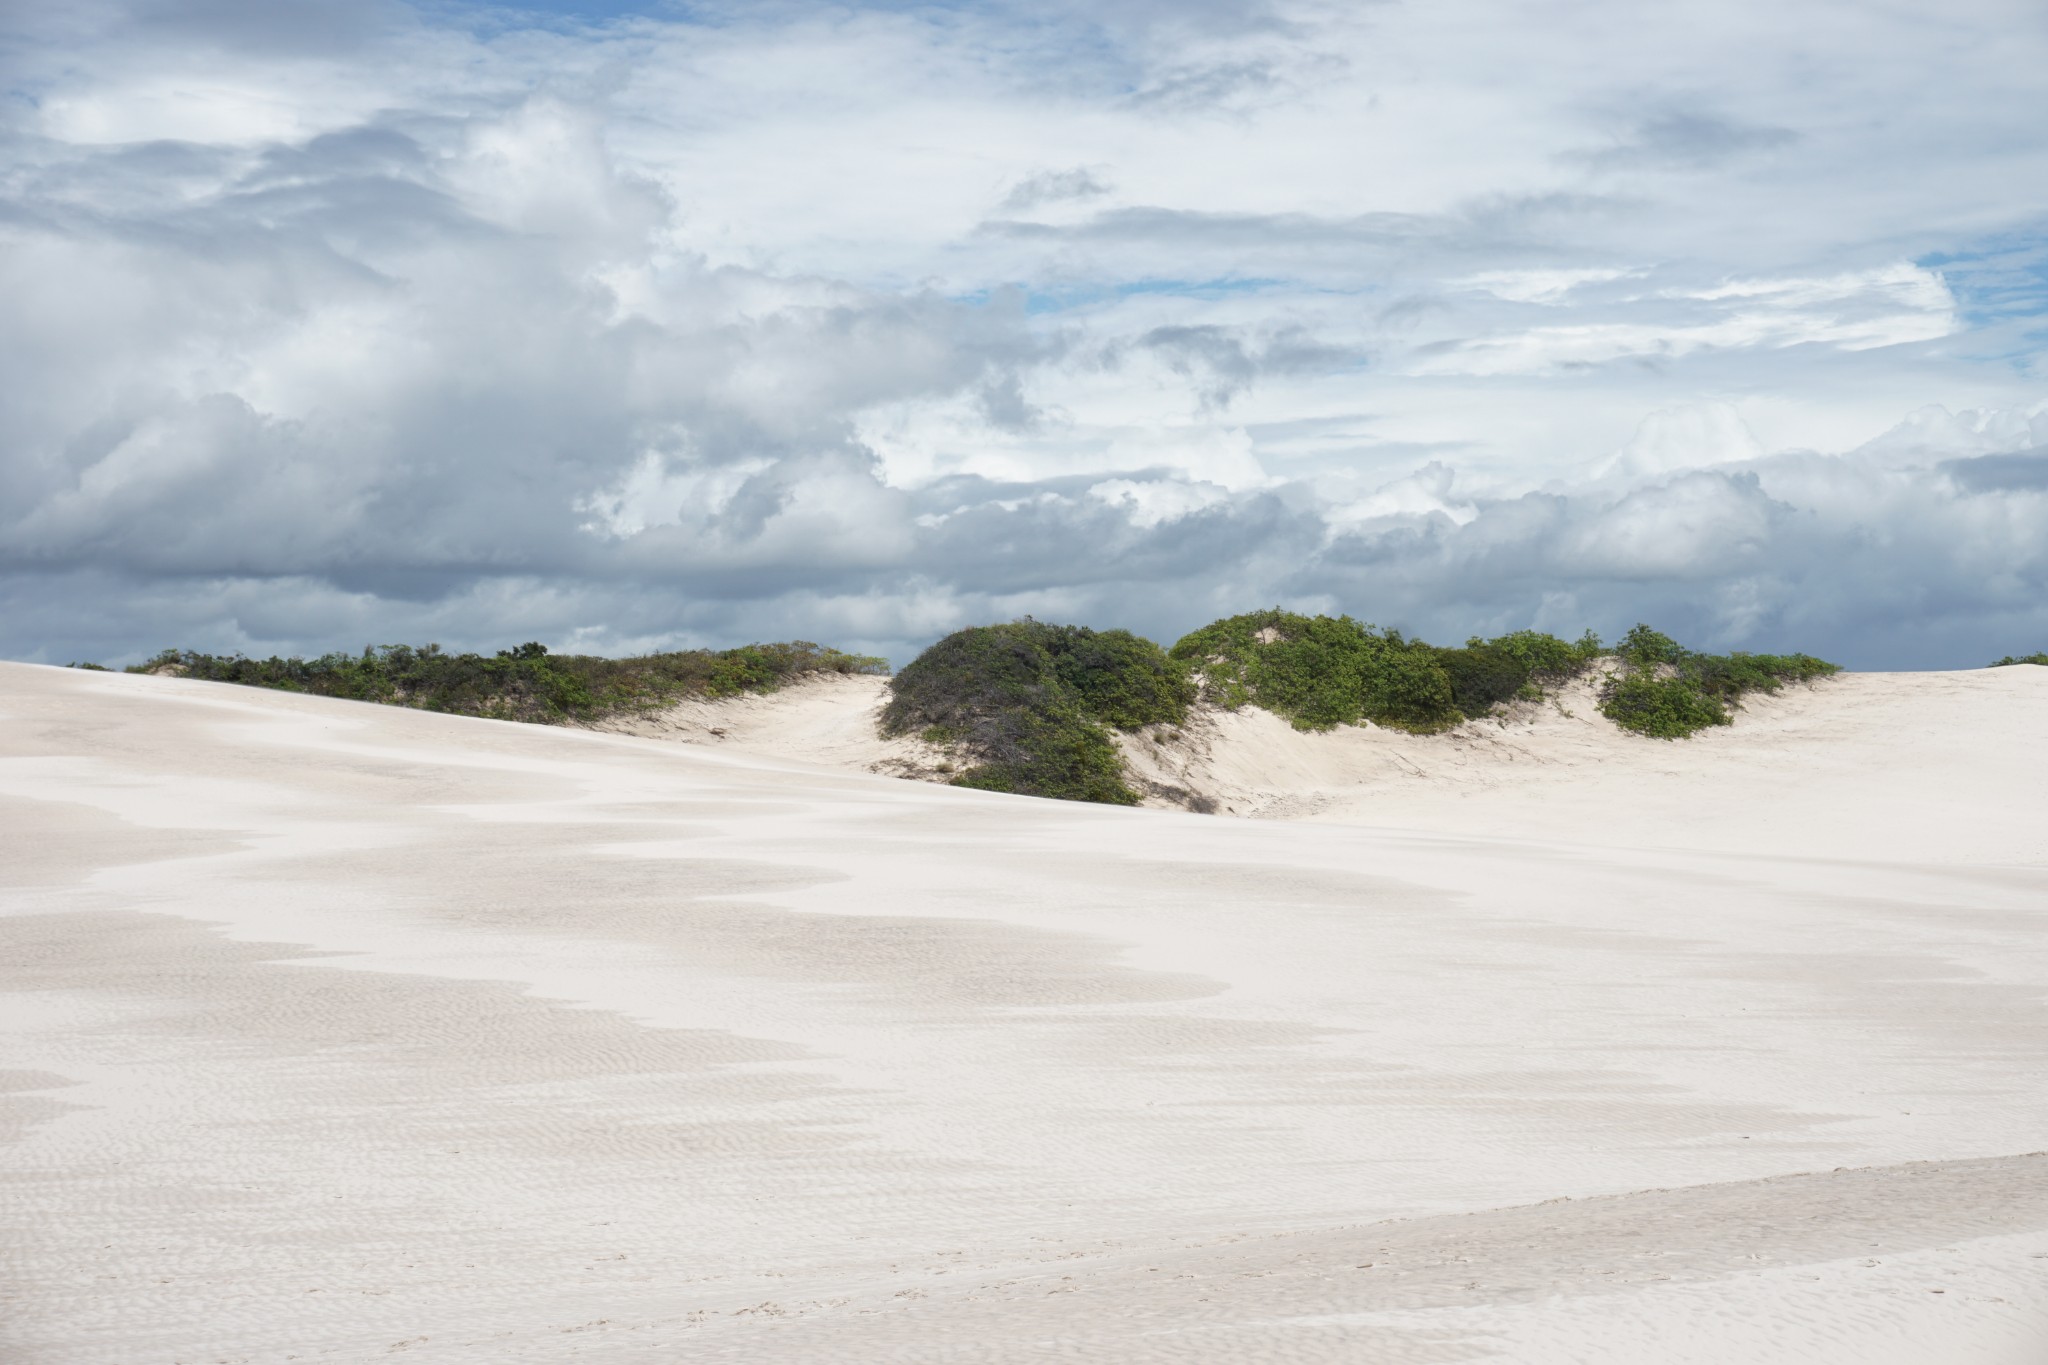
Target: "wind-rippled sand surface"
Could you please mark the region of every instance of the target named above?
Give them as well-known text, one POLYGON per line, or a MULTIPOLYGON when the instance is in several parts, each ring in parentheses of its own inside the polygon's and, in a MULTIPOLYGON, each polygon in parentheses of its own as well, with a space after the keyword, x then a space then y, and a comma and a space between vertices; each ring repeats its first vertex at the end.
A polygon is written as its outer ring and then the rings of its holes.
MULTIPOLYGON (((1434 788, 1373 822, 1380 787, 1354 796, 1343 823, 1282 823, 1061 805, 837 772, 730 748, 494 723, 181 681, 0 665, 0 1009, 0 1196, 6 1218, 0 1357, 12 1362, 427 1361, 1755 1362, 2034 1365, 2048 1357, 2048 1156, 2048 1062, 2047 669, 1855 679, 1825 744, 1764 782, 1741 749, 1640 744, 1581 787, 1531 788, 1567 838, 1491 784, 1475 803, 1434 788)), ((1785 720, 1826 714, 1823 690, 1785 720)))

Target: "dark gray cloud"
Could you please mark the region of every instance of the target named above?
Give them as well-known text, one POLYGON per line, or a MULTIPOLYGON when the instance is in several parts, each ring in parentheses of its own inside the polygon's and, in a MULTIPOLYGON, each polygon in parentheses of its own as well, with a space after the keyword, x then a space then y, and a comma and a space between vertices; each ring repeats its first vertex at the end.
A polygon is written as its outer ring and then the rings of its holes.
POLYGON ((2048 451, 1983 456, 1944 462, 1937 467, 1952 479, 1958 487, 1970 494, 2029 491, 2048 491, 2048 451))

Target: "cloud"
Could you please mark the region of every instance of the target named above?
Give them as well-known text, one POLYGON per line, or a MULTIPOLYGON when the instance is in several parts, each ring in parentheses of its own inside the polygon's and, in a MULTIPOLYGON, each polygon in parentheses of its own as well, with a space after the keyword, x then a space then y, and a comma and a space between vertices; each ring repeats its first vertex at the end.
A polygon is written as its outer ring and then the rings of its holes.
POLYGON ((1723 400, 1655 411, 1643 419, 1628 443, 1601 468, 1602 476, 1637 482, 1672 473, 1758 459, 1766 453, 1734 405, 1723 400))
POLYGON ((1299 327, 1287 327, 1270 336, 1257 339, 1241 329, 1212 325, 1161 325, 1142 333, 1132 347, 1161 359, 1171 372, 1193 381, 1202 411, 1220 411, 1263 376, 1308 372, 1353 363, 1357 358, 1342 348, 1321 344, 1299 327))
POLYGON ((1169 113, 1186 114, 1241 108, 1248 103, 1283 88, 1285 79, 1274 63, 1264 60, 1207 63, 1165 72, 1129 95, 1132 107, 1169 113))
POLYGON ((1880 441, 1842 456, 1784 454, 1612 484, 1597 482, 1481 502, 1464 522, 1427 510, 1334 537, 1324 562, 1292 583, 1370 602, 1417 629, 1449 636, 1468 622, 1496 626, 1529 619, 1562 630, 1590 621, 1610 633, 1634 619, 1652 619, 1688 638, 1748 648, 1806 648, 1862 666, 1922 667, 1978 663, 1966 643, 1998 633, 2033 639, 2048 628, 2039 595, 2048 582, 2048 482, 2036 478, 2042 450, 1903 464, 1880 441))
POLYGON ((1300 212, 1254 213, 1139 206, 1106 210, 1077 223, 1061 224, 991 220, 978 229, 986 235, 1041 242, 1127 244, 1181 251, 1209 249, 1253 250, 1281 257, 1299 250, 1400 253, 1423 252, 1448 258, 1471 257, 1548 244, 1559 222, 1623 209, 1623 200, 1588 195, 1498 196, 1430 214, 1379 212, 1338 217, 1300 212))
POLYGON ((1793 74, 1770 5, 1668 6, 1594 29, 1476 0, 1426 8, 1257 5, 843 10, 797 3, 700 22, 679 10, 582 25, 489 9, 203 3, 48 8, 21 30, 0 147, 0 653, 128 660, 163 646, 309 650, 410 638, 489 647, 522 638, 607 651, 797 635, 904 656, 948 627, 1028 611, 1173 635, 1218 614, 1272 601, 1351 612, 1442 639, 1523 625, 1615 632, 1644 617, 1706 645, 1812 647, 1857 664, 1969 663, 2047 641, 2044 382, 2033 211, 2012 190, 2048 173, 2028 112, 2047 47, 1985 6, 1925 18, 1822 5, 1809 20, 1831 43, 1793 74), (1928 93, 1904 119, 1883 73, 1906 63, 1928 93))
MULTIPOLYGON (((1412 366, 1416 373, 1540 374, 1634 359, 1666 362, 1703 350, 1753 349, 1814 345, 1853 351, 1935 340, 1950 335, 1960 323, 1956 301, 1938 274, 1908 262, 1896 262, 1870 270, 1823 277, 1739 280, 1701 289, 1675 289, 1619 302, 1609 318, 1540 326, 1437 343, 1412 366)), ((1624 272, 1593 271, 1577 274, 1572 284, 1627 277, 1624 272)), ((1546 295, 1523 294, 1519 301, 1556 302, 1569 289, 1546 295)))
POLYGON ((1045 204, 1091 199, 1108 194, 1112 187, 1099 177, 1095 169, 1079 167, 1064 170, 1036 172, 1017 182, 1004 197, 998 207, 1009 212, 1021 212, 1045 204))
POLYGON ((1943 462, 1940 469, 1952 479, 1960 490, 1968 494, 2028 491, 2048 491, 2048 452, 2031 452, 1985 456, 1943 462))
POLYGON ((1567 152, 1566 159, 1603 171, 1646 170, 1705 170, 1719 167, 1735 159, 1784 148, 1798 141, 1799 135, 1790 128, 1750 125, 1693 110, 1665 110, 1642 117, 1614 145, 1600 150, 1567 152))
POLYGON ((1481 272, 1450 283, 1454 286, 1481 290, 1499 299, 1520 303, 1555 304, 1565 301, 1573 292, 1584 286, 1628 278, 1643 272, 1613 267, 1530 269, 1481 272))
POLYGON ((1143 531, 1224 505, 1229 501, 1228 491, 1218 486, 1168 477, 1145 480, 1122 478, 1102 481, 1088 488, 1088 495, 1124 513, 1133 527, 1143 531))

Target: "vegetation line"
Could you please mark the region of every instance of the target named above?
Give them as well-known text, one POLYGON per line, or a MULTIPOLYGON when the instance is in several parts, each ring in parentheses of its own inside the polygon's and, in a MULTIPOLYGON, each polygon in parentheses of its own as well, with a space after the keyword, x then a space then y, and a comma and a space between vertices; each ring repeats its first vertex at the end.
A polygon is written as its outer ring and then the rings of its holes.
MULTIPOLYGON (((1530 629, 1444 648, 1345 616, 1307 616, 1275 608, 1224 618, 1185 636, 1167 650, 1130 632, 1023 620, 960 630, 940 640, 893 677, 880 725, 885 736, 915 735, 950 750, 960 766, 955 785, 1070 800, 1137 804, 1116 733, 1182 726, 1197 701, 1228 709, 1257 705, 1305 731, 1368 723, 1424 735, 1443 732, 1519 701, 1537 701, 1597 669, 1599 710, 1621 728, 1650 738, 1677 739, 1730 723, 1744 695, 1829 676, 1839 667, 1809 655, 1705 654, 1638 624, 1610 649, 1590 630, 1574 642, 1530 629)), ((799 641, 653 654, 625 659, 553 654, 536 642, 486 656, 395 644, 317 657, 256 659, 171 650, 130 669, 519 721, 561 723, 648 712, 687 698, 767 692, 808 674, 888 673, 885 661, 799 641)), ((1999 664, 2048 663, 2048 654, 1999 660, 1999 664)))
POLYGON ((1600 710, 1625 729, 1656 738, 1681 738, 1708 727, 1730 724, 1742 694, 1754 691, 1775 692, 1786 682, 1807 682, 1839 672, 1839 666, 1805 654, 1771 655, 1736 653, 1719 657, 1688 650, 1666 636, 1640 623, 1626 634, 1613 651, 1621 665, 1602 686, 1600 710))
POLYGON ((491 655, 443 652, 438 645, 370 647, 359 656, 336 652, 310 659, 273 657, 263 660, 171 649, 126 672, 159 673, 492 718, 541 723, 586 722, 622 714, 640 714, 686 699, 771 691, 792 680, 820 673, 886 673, 886 661, 798 641, 719 650, 688 650, 617 659, 550 653, 543 644, 529 643, 491 655))
POLYGON ((1537 631, 1519 631, 1490 640, 1472 638, 1463 648, 1441 648, 1346 617, 1304 616, 1275 609, 1226 618, 1185 636, 1174 645, 1169 655, 1199 679, 1203 698, 1231 710, 1250 703, 1286 718, 1298 729, 1317 730, 1364 722, 1425 734, 1446 730, 1516 698, 1535 699, 1549 687, 1582 673, 1601 652, 1600 640, 1589 633, 1574 644, 1537 631))
POLYGON ((1182 638, 1168 651, 1133 634, 1024 620, 963 630, 944 638, 894 676, 882 723, 888 735, 914 734, 952 749, 964 763, 956 785, 1065 799, 1120 804, 1137 803, 1113 733, 1151 726, 1179 727, 1197 700, 1231 710, 1254 704, 1307 731, 1366 722, 1419 734, 1438 734, 1516 701, 1538 700, 1599 665, 1604 671, 1598 708, 1624 730, 1670 740, 1729 723, 1744 694, 1831 675, 1838 666, 1807 655, 1704 655, 1640 624, 1610 651, 1591 631, 1572 642, 1531 629, 1443 648, 1343 616, 1305 616, 1275 608, 1221 619, 1182 638))

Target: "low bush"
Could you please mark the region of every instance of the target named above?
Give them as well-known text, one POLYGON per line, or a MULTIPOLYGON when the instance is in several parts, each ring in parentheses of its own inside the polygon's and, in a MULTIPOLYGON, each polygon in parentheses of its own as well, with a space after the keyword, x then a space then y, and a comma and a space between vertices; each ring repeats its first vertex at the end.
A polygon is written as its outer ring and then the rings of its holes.
POLYGON ((1047 624, 1029 619, 957 631, 937 642, 891 679, 891 699, 882 713, 884 734, 918 733, 929 741, 957 746, 972 765, 952 781, 961 786, 1099 803, 1135 804, 1111 730, 1182 722, 1195 693, 1183 670, 1153 643, 1124 631, 1047 624))
POLYGON ((1650 737, 1672 739, 1686 737, 1708 727, 1729 724, 1743 694, 1757 691, 1774 692, 1787 682, 1807 682, 1837 673, 1839 666, 1805 654, 1779 655, 1736 653, 1716 656, 1692 651, 1646 625, 1637 624, 1614 647, 1618 666, 1601 687, 1600 711, 1621 727, 1650 737))
POLYGON ((443 652, 438 645, 370 647, 359 656, 336 652, 314 658, 254 658, 169 650, 128 672, 170 672, 189 677, 470 715, 541 723, 598 719, 609 715, 650 710, 692 696, 718 697, 771 690, 794 678, 817 673, 885 673, 885 661, 799 641, 727 649, 678 651, 620 659, 552 653, 533 641, 492 655, 443 652))
POLYGON ((1687 680, 1677 676, 1661 677, 1649 672, 1625 669, 1611 676, 1602 689, 1599 710, 1620 727, 1649 737, 1672 739, 1684 737, 1708 727, 1733 723, 1727 704, 1702 692, 1687 680))
POLYGON ((1997 667, 2030 664, 2048 666, 2048 652, 2037 652, 2032 654, 2021 656, 2006 656, 1992 663, 1989 667, 1997 667))
POLYGON ((1048 713, 1018 712, 1010 715, 995 750, 1004 755, 980 762, 952 780, 954 786, 1105 804, 1135 805, 1139 797, 1126 783, 1121 753, 1103 726, 1073 711, 1058 710, 1048 713))
POLYGON ((1229 709, 1255 703, 1305 730, 1322 730, 1364 719, 1399 719, 1404 728, 1436 729, 1452 712, 1450 679, 1429 660, 1413 658, 1398 634, 1386 635, 1349 617, 1305 616, 1276 608, 1224 618, 1181 638, 1169 655, 1199 675, 1202 698, 1229 709))
POLYGON ((1451 681, 1453 703, 1464 717, 1475 718, 1487 714, 1498 705, 1517 700, 1537 700, 1550 689, 1582 673, 1602 651, 1600 639, 1589 631, 1575 643, 1535 630, 1521 630, 1488 640, 1473 636, 1462 648, 1440 648, 1433 653, 1451 681))
POLYGON ((1223 619, 1177 641, 1170 655, 1199 673, 1203 698, 1232 709, 1250 703, 1272 711, 1302 730, 1319 730, 1366 721, 1423 734, 1439 731, 1488 712, 1503 702, 1540 695, 1542 688, 1580 673, 1599 652, 1599 641, 1590 634, 1575 644, 1536 631, 1519 631, 1490 640, 1474 638, 1461 648, 1440 648, 1347 617, 1305 616, 1276 608, 1223 619))
POLYGON ((1489 643, 1475 641, 1461 649, 1440 649, 1433 652, 1435 662, 1448 678, 1451 703, 1462 717, 1483 715, 1494 707, 1523 697, 1530 684, 1531 671, 1507 652, 1489 643))

